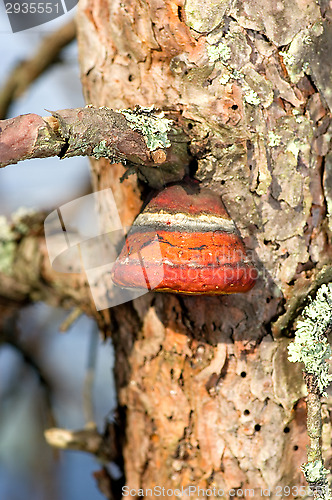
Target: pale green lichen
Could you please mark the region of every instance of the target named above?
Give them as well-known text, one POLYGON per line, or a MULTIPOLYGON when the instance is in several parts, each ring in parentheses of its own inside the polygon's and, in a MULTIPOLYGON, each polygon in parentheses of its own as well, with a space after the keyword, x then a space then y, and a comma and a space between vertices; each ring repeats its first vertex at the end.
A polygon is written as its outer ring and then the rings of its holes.
POLYGON ((12 266, 14 259, 15 250, 16 246, 14 242, 10 241, 1 241, 0 239, 0 272, 7 273, 5 274, 10 274, 12 269, 12 266))
POLYGON ((242 85, 245 94, 244 98, 248 103, 253 105, 257 105, 261 104, 264 108, 268 108, 272 104, 274 95, 273 91, 273 87, 271 83, 263 76, 256 72, 250 62, 240 69, 243 76, 244 83, 242 85))
POLYGON ((11 218, 15 225, 18 222, 23 221, 21 220, 26 217, 33 216, 35 213, 36 215, 36 209, 30 207, 20 206, 12 213, 11 218))
POLYGON ((302 69, 303 73, 307 73, 310 72, 310 66, 308 61, 305 61, 302 65, 302 69))
POLYGON ((203 0, 203 4, 201 0, 187 0, 184 2, 185 20, 186 25, 198 33, 210 33, 223 22, 225 11, 229 8, 227 0, 203 0))
POLYGON ((0 272, 10 273, 11 268, 14 258, 15 242, 14 244, 15 235, 12 230, 5 216, 0 216, 0 272))
POLYGON ((12 240, 14 236, 11 228, 9 224, 8 223, 7 218, 4 216, 0 216, 0 240, 3 241, 10 241, 12 240))
POLYGON ((319 289, 315 298, 304 310, 302 314, 303 319, 297 322, 297 327, 294 341, 288 345, 289 359, 292 362, 303 362, 307 373, 316 375, 318 388, 322 395, 326 395, 325 390, 332 380, 332 376, 329 372, 329 366, 326 361, 331 357, 332 351, 325 334, 332 321, 332 282, 328 285, 324 284, 319 289))
POLYGON ((261 102, 260 98, 255 90, 251 88, 249 84, 245 81, 245 76, 242 72, 235 69, 232 72, 232 77, 236 80, 242 80, 242 88, 244 97, 244 101, 252 105, 259 105, 261 102))
POLYGON ((331 491, 329 485, 327 476, 329 475, 330 471, 325 468, 322 460, 318 459, 317 460, 303 464, 301 467, 305 477, 311 487, 311 493, 316 500, 332 500, 331 491))
POLYGON ((329 474, 329 470, 325 468, 323 463, 322 460, 316 460, 313 462, 309 462, 301 466, 301 468, 305 476, 306 480, 310 483, 314 483, 321 479, 323 476, 329 474))
POLYGON ((285 51, 280 51, 279 53, 283 58, 283 60, 286 66, 289 66, 294 65, 296 60, 294 56, 285 51))
POLYGON ((231 78, 232 77, 228 74, 223 74, 225 75, 222 75, 219 79, 220 84, 222 85, 226 85, 229 81, 231 78))
MULTIPOLYGON (((260 93, 262 93, 264 104, 265 107, 271 104, 273 97, 273 93, 271 89, 266 90, 267 84, 263 78, 250 67, 245 68, 251 73, 247 76, 241 71, 239 69, 239 62, 237 57, 235 62, 232 56, 232 50, 231 46, 238 41, 236 36, 232 37, 226 35, 224 38, 228 43, 221 41, 208 44, 207 51, 210 63, 215 64, 218 60, 224 65, 224 69, 230 73, 223 74, 219 79, 220 85, 225 85, 232 79, 239 81, 242 87, 244 101, 249 104, 256 106, 262 104, 260 93), (264 80, 265 85, 262 86, 262 80, 264 80), (253 88, 252 83, 256 83, 253 88), (265 94, 269 94, 267 98, 265 94), (237 63, 238 67, 235 67, 237 63)), ((243 60, 243 67, 248 65, 245 65, 243 60)), ((250 52, 249 50, 248 57, 249 59, 250 52)))
POLYGON ((106 140, 102 140, 101 142, 94 147, 91 156, 92 156, 98 160, 103 157, 108 157, 109 155, 109 150, 107 146, 106 147, 107 142, 106 140))
POLYGON ((301 143, 296 138, 294 141, 290 141, 287 145, 286 147, 286 151, 288 151, 292 153, 297 160, 298 156, 298 155, 301 148, 301 143))
POLYGON ((244 78, 244 74, 240 71, 236 69, 235 68, 232 72, 232 76, 235 80, 239 80, 244 78))
POLYGON ((255 105, 259 105, 261 101, 257 93, 246 84, 243 84, 244 98, 245 101, 249 104, 255 105))
POLYGON ((227 81, 231 78, 238 81, 241 80, 242 82, 242 87, 244 99, 245 102, 252 105, 257 105, 261 104, 261 100, 257 92, 247 83, 245 79, 245 75, 240 71, 236 69, 232 69, 231 67, 226 65, 227 69, 231 72, 227 79, 227 81))
POLYGON ((164 118, 164 112, 156 113, 153 106, 150 107, 136 107, 134 110, 124 109, 117 112, 121 113, 126 118, 129 123, 129 125, 132 129, 141 132, 144 138, 147 146, 150 151, 153 151, 159 148, 167 148, 171 146, 171 142, 168 138, 168 134, 174 121, 164 118))
POLYGON ((209 59, 210 62, 213 63, 219 60, 226 62, 230 59, 231 55, 231 50, 229 46, 222 42, 221 42, 216 45, 210 45, 207 47, 207 51, 209 59))
POLYGON ((25 220, 27 217, 32 216, 36 213, 35 209, 22 206, 21 205, 11 216, 11 218, 15 228, 15 231, 21 234, 24 234, 28 232, 29 228, 29 227, 25 220))
POLYGON ((26 220, 27 217, 32 216, 35 212, 33 208, 19 207, 11 216, 13 222, 8 222, 7 218, 3 216, 0 216, 0 271, 8 275, 12 273, 12 265, 14 260, 17 242, 21 237, 29 231, 29 226, 26 220))
POLYGON ((269 138, 268 146, 271 147, 276 147, 280 145, 281 141, 281 136, 280 136, 276 134, 272 131, 269 131, 268 134, 268 140, 269 138))

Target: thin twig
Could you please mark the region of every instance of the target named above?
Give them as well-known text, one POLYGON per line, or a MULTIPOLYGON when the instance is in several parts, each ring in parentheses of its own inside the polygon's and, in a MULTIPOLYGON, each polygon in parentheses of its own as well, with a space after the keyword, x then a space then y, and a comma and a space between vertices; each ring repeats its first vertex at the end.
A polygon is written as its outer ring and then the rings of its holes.
POLYGON ((78 320, 83 313, 83 311, 78 307, 77 307, 72 310, 61 324, 59 328, 60 332, 62 333, 67 332, 70 327, 78 320))
POLYGON ((93 387, 95 379, 96 362, 97 358, 98 344, 98 335, 94 328, 90 333, 90 341, 88 347, 88 352, 87 367, 85 375, 83 390, 83 401, 84 411, 86 423, 86 427, 90 427, 92 428, 96 426, 95 421, 94 411, 93 396, 93 387))
POLYGON ((10 74, 0 91, 0 119, 4 119, 7 115, 8 110, 13 100, 19 97, 29 86, 35 80, 47 69, 58 60, 60 52, 70 43, 76 38, 76 25, 73 19, 58 29, 58 30, 44 38, 34 54, 31 58, 19 63, 10 74))
POLYGON ((55 425, 55 418, 52 409, 52 385, 44 371, 34 355, 23 343, 19 341, 19 335, 17 327, 17 318, 15 314, 4 321, 1 328, 1 343, 9 345, 17 351, 21 355, 24 362, 37 376, 42 389, 43 389, 49 424, 55 425))

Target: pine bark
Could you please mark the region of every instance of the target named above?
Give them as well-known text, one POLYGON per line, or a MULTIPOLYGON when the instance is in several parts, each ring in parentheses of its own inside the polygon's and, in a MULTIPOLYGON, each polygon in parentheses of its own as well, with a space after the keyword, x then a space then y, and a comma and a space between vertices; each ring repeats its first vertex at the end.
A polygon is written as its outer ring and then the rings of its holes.
MULTIPOLYGON (((331 179, 330 124, 331 88, 328 55, 331 36, 330 13, 323 1, 320 7, 313 0, 295 1, 238 0, 231 3, 203 0, 165 0, 82 0, 79 5, 78 30, 82 84, 87 104, 117 109, 153 105, 158 109, 177 111, 190 121, 191 153, 198 163, 193 163, 189 174, 220 194, 260 272, 260 278, 251 293, 218 297, 197 297, 152 293, 111 309, 108 332, 114 343, 116 354, 115 373, 120 413, 123 418, 123 450, 125 482, 132 489, 162 487, 173 489, 190 486, 224 490, 227 499, 232 489, 255 489, 255 498, 262 496, 260 490, 270 488, 271 498, 285 496, 279 488, 304 485, 300 464, 306 461, 306 436, 304 393, 301 369, 287 361, 287 349, 292 323, 308 291, 315 289, 316 283, 330 279, 331 247, 331 179)), ((125 168, 120 164, 110 166, 107 160, 92 161, 94 189, 113 188, 123 225, 128 227, 139 212, 147 191, 134 175, 120 183, 125 168)), ((301 497, 294 488, 288 497, 301 497)))

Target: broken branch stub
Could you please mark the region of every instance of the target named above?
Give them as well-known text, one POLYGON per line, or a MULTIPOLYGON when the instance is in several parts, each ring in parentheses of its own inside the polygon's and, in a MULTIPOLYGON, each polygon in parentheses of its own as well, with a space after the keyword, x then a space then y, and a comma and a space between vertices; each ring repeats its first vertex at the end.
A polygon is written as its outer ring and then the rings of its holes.
POLYGON ((60 156, 61 151, 65 144, 65 140, 57 135, 43 118, 35 114, 26 114, 18 117, 0 121, 0 168, 30 158, 43 158, 51 156, 60 156))

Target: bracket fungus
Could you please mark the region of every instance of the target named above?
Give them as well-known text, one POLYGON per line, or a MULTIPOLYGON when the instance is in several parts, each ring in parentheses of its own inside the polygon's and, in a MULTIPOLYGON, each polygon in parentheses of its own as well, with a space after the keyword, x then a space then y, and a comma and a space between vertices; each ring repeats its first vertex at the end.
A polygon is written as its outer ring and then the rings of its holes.
POLYGON ((150 290, 189 294, 204 294, 208 295, 247 292, 253 287, 257 278, 257 270, 248 258, 244 245, 234 223, 229 216, 219 195, 206 188, 202 188, 198 183, 188 182, 167 187, 152 198, 134 222, 129 232, 124 246, 113 268, 113 280, 116 285, 126 288, 146 288, 150 290))

